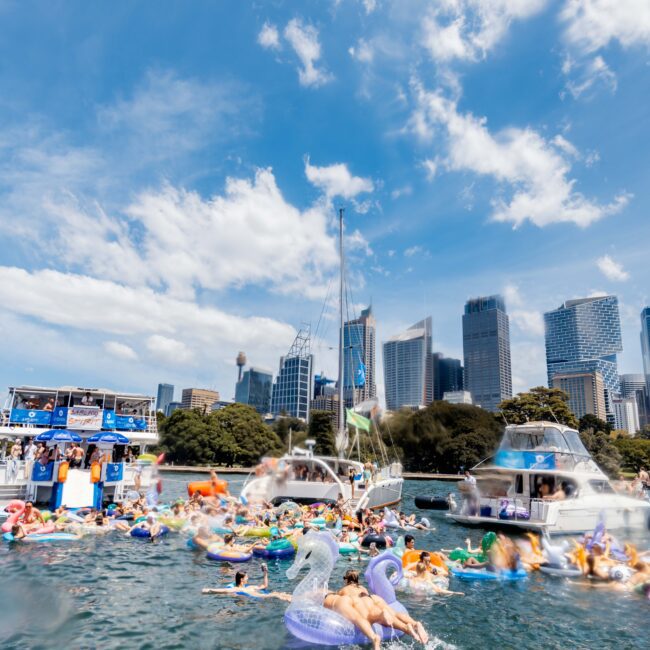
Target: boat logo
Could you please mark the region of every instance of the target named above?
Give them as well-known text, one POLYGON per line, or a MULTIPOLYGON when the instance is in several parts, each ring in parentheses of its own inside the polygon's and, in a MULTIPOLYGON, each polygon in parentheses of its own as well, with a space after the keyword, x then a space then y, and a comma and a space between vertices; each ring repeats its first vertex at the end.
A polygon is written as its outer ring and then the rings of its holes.
POLYGON ((30 411, 28 414, 28 417, 32 418, 36 415, 34 411, 30 411))
POLYGON ((539 464, 543 463, 545 459, 545 456, 543 455, 536 455, 535 458, 536 463, 539 464))

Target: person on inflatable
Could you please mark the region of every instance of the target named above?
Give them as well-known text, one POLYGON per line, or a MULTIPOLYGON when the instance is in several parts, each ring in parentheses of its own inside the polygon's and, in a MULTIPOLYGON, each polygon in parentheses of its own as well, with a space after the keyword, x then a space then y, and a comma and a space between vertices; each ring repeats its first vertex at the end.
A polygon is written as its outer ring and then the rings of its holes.
POLYGON ((45 525, 45 521, 40 511, 34 507, 32 501, 27 501, 23 512, 18 519, 18 523, 23 525, 26 535, 41 528, 45 525))
POLYGON ((376 623, 387 627, 391 627, 401 631, 411 636, 425 645, 428 640, 428 634, 421 623, 412 619, 407 613, 399 613, 394 610, 378 595, 371 595, 364 587, 359 584, 359 573, 354 570, 348 570, 344 576, 345 586, 337 593, 329 592, 325 597, 323 604, 325 608, 331 609, 350 621, 364 633, 371 641, 373 645, 373 650, 379 650, 381 641, 380 636, 376 634, 372 626, 376 623))
POLYGON ((153 543, 162 531, 161 525, 157 522, 152 514, 148 514, 145 520, 135 524, 134 526, 128 528, 126 535, 130 535, 132 530, 137 528, 141 528, 149 531, 150 535, 149 538, 153 543))
POLYGON ((197 547, 207 550, 210 545, 214 544, 223 543, 224 539, 219 535, 213 532, 206 526, 203 525, 199 527, 195 536, 191 538, 192 543, 197 547))
POLYGON ((415 571, 415 576, 409 578, 410 585, 416 589, 420 585, 433 591, 438 594, 449 595, 458 595, 463 596, 464 592, 457 592, 448 590, 437 583, 430 569, 425 562, 421 561, 416 564, 415 571))
POLYGON ((268 592, 269 585, 267 564, 263 563, 261 567, 263 574, 263 581, 261 585, 252 585, 248 584, 248 574, 244 571, 238 571, 235 576, 235 583, 225 588, 203 588, 202 594, 232 595, 242 595, 254 598, 276 598, 287 602, 291 602, 291 595, 283 592, 268 592))

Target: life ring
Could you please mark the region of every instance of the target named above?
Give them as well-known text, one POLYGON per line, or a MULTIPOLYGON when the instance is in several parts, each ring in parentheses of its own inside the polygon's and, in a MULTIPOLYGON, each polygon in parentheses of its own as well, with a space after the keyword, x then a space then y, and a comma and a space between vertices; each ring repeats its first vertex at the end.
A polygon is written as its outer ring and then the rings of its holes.
POLYGON ((270 529, 265 527, 251 527, 244 531, 242 535, 246 537, 270 537, 271 533, 270 529))
MULTIPOLYGON (((402 556, 402 565, 405 569, 416 564, 416 563, 420 561, 420 556, 423 551, 419 550, 406 550, 402 556)), ((430 556, 430 561, 431 565, 435 566, 438 571, 446 575, 448 571, 444 558, 436 552, 428 552, 430 556)))
POLYGON ((220 562, 240 563, 250 561, 253 554, 235 549, 229 549, 225 548, 220 544, 216 545, 212 545, 208 547, 206 555, 209 560, 220 562))
POLYGON ((378 548, 386 548, 389 544, 390 538, 382 534, 370 533, 365 535, 361 541, 361 547, 368 548, 373 541, 378 548))
POLYGON ((344 556, 348 555, 359 554, 359 549, 355 545, 349 542, 339 542, 338 547, 339 545, 339 554, 344 556))
MULTIPOLYGON (((130 532, 130 536, 137 538, 150 538, 151 534, 149 530, 141 527, 135 527, 130 532)), ((169 533, 169 527, 162 525, 160 531, 157 536, 161 536, 165 535, 169 533)))
POLYGON ((282 559, 292 557, 295 553, 295 547, 287 540, 282 539, 278 540, 274 540, 267 545, 253 548, 253 556, 271 559, 282 559))
POLYGON ((27 542, 31 543, 48 542, 71 541, 79 540, 80 538, 74 534, 62 532, 58 532, 54 533, 49 533, 39 534, 33 533, 19 539, 14 539, 14 536, 10 533, 3 533, 3 539, 8 542, 27 542))

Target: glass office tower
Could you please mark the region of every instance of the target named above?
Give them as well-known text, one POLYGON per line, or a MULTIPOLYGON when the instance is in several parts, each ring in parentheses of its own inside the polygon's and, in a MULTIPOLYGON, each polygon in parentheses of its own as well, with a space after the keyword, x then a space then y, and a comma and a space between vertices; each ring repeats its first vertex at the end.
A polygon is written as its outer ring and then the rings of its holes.
POLYGON ((237 382, 235 396, 235 401, 239 403, 246 404, 254 407, 258 413, 264 415, 270 412, 271 408, 271 399, 273 378, 271 372, 257 368, 251 367, 243 373, 241 381, 237 382))
POLYGON ((622 343, 618 301, 616 296, 601 296, 567 301, 557 309, 544 314, 545 325, 546 355, 549 386, 553 387, 553 377, 557 374, 599 371, 604 383, 607 418, 613 422, 612 398, 619 393, 619 380, 617 362, 617 353, 622 351, 622 343))
POLYGON ((310 405, 312 390, 313 356, 310 352, 310 334, 308 330, 301 330, 296 337, 288 354, 280 358, 279 372, 272 389, 271 411, 275 416, 283 414, 307 420, 309 416, 310 405))
POLYGON ((343 369, 345 402, 348 407, 372 398, 376 397, 375 362, 376 332, 376 322, 372 314, 372 310, 370 306, 362 311, 360 317, 346 322, 343 326, 343 342, 344 364, 343 369))
POLYGON ((383 357, 386 403, 387 410, 397 410, 403 407, 417 408, 428 405, 433 399, 432 344, 432 318, 428 317, 412 326, 405 331, 391 338, 383 344, 383 357))
POLYGON ((491 411, 496 411, 503 400, 512 397, 512 380, 509 323, 504 300, 498 295, 470 299, 466 304, 462 320, 464 364, 464 388, 471 393, 474 404, 491 411))
POLYGON ((156 404, 156 410, 167 414, 168 405, 174 400, 174 385, 160 383, 158 386, 156 404))

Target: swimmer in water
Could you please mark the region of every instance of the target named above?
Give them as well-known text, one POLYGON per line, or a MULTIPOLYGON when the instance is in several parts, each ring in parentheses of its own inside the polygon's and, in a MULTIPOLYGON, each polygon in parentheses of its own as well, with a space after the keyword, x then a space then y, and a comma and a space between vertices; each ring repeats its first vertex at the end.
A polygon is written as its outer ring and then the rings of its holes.
POLYGON ((261 585, 252 585, 248 584, 248 574, 244 571, 238 571, 235 576, 235 585, 223 588, 203 588, 202 594, 233 595, 246 595, 256 598, 276 598, 287 602, 291 602, 291 595, 283 592, 268 592, 268 569, 266 564, 262 564, 263 577, 263 581, 261 585))

